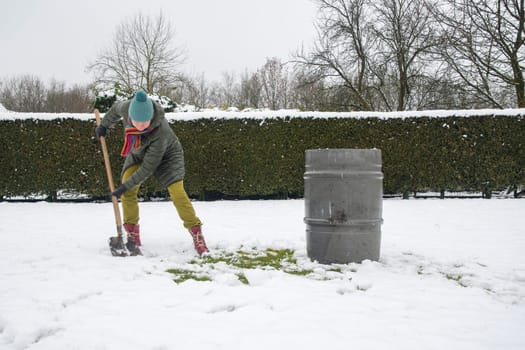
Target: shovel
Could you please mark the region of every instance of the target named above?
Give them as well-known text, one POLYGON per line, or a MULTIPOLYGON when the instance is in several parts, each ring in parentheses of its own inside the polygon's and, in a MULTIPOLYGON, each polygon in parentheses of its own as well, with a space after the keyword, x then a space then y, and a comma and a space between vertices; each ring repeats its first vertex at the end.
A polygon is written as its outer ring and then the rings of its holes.
MULTIPOLYGON (((109 245, 111 252, 112 256, 119 256, 123 257, 128 255, 123 239, 122 226, 122 222, 117 196, 111 196, 112 200, 116 224, 117 236, 109 237, 109 245)), ((102 151, 104 158, 105 165, 109 186, 110 192, 114 192, 115 190, 112 174, 109 157, 106 144, 105 137, 101 135, 100 140, 102 151)), ((99 126, 101 121, 99 111, 95 109, 96 124, 99 126)))

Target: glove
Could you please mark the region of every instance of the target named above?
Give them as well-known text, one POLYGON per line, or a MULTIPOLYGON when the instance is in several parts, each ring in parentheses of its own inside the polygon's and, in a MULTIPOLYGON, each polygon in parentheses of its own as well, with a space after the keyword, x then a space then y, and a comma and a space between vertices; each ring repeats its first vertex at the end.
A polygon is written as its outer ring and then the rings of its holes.
POLYGON ((116 190, 111 193, 111 195, 116 197, 119 198, 120 198, 123 193, 127 191, 127 189, 122 185, 120 185, 116 190))
POLYGON ((98 139, 99 138, 102 136, 106 136, 107 128, 102 125, 98 125, 95 130, 95 133, 98 139))

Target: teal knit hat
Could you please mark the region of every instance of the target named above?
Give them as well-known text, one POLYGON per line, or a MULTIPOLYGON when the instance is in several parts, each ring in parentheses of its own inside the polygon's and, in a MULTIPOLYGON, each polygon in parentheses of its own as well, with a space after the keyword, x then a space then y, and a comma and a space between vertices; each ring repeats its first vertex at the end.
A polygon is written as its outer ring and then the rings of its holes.
POLYGON ((153 105, 152 101, 148 97, 145 91, 141 89, 136 92, 130 104, 128 112, 130 117, 133 121, 141 122, 145 122, 151 120, 153 116, 153 105))

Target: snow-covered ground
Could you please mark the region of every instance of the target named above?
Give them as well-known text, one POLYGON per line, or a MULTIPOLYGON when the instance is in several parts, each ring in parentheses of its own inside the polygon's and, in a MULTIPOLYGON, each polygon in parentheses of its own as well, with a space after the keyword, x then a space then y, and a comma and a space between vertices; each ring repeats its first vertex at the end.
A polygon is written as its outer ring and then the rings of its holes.
POLYGON ((189 236, 183 229, 170 202, 141 202, 142 234, 145 256, 117 258, 110 256, 106 239, 116 233, 111 203, 0 203, 0 349, 265 349, 499 349, 525 349, 525 203, 524 199, 408 200, 384 200, 381 261, 332 266, 310 262, 305 251, 304 205, 303 200, 194 202, 198 214, 205 223, 205 234, 213 256, 290 249, 294 251, 294 267, 308 273, 292 274, 271 267, 241 268, 224 262, 204 263, 195 256, 189 236), (211 280, 207 281, 188 280, 177 284, 168 269, 191 270, 211 280))

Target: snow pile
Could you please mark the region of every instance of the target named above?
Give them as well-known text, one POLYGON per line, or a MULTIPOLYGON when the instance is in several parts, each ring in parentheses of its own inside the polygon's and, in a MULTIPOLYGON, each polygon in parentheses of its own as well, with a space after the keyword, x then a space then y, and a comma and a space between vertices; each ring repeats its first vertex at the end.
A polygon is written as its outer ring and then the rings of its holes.
POLYGON ((525 321, 525 246, 523 200, 475 200, 384 200, 381 259, 377 262, 328 266, 309 261, 305 251, 304 201, 300 200, 194 202, 197 212, 205 223, 204 230, 213 255, 206 260, 195 256, 189 235, 184 231, 171 202, 140 203, 144 257, 111 258, 106 239, 115 234, 112 203, 0 203, 0 257, 0 349, 310 349, 497 349, 516 350, 525 348, 523 329, 525 321), (243 267, 220 257, 267 251, 293 252, 286 258, 292 262, 284 268, 263 266, 243 267), (192 271, 205 277, 202 282, 192 278, 174 283, 175 275, 167 270, 192 271), (305 273, 288 273, 292 267, 305 273))
POLYGON ((9 112, 0 102, 0 113, 5 113, 9 112))

